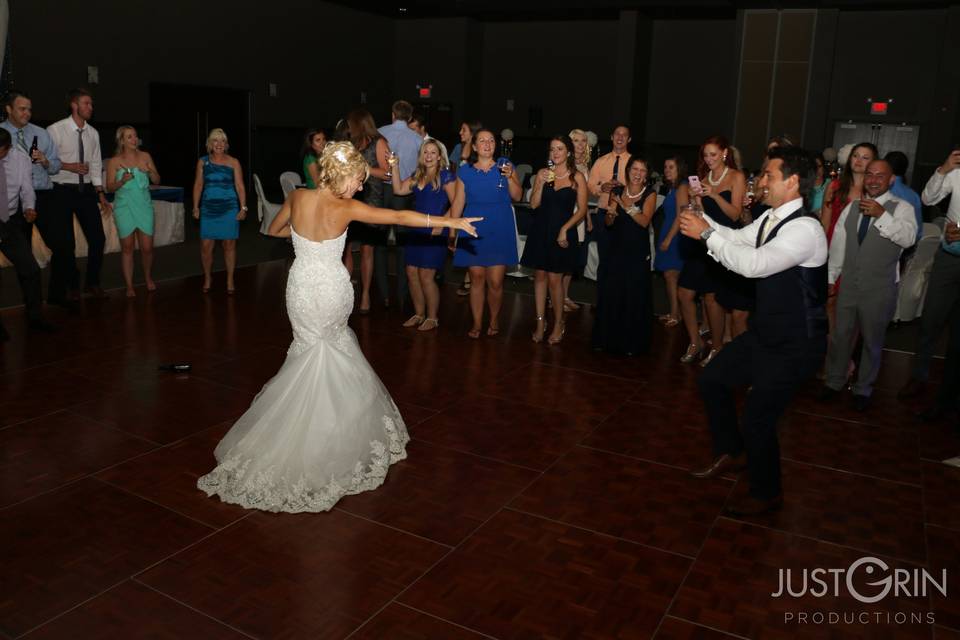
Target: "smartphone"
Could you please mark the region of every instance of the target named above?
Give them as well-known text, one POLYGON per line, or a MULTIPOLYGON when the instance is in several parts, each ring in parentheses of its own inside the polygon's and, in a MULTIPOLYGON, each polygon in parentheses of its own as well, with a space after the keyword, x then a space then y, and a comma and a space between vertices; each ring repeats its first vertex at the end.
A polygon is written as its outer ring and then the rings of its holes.
POLYGON ((700 182, 699 177, 695 175, 688 176, 688 182, 690 190, 694 195, 699 195, 702 191, 702 186, 700 182))

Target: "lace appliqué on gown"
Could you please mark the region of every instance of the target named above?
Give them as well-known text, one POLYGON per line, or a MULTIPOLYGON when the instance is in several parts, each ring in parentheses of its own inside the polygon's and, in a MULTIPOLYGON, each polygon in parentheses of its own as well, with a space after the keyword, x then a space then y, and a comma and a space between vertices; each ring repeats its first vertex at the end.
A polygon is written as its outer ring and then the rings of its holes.
POLYGON ((292 232, 296 258, 288 276, 286 302, 294 338, 281 369, 263 387, 250 406, 219 443, 215 452, 218 464, 214 470, 198 479, 197 488, 228 503, 273 512, 316 512, 329 510, 344 496, 375 489, 385 481, 390 465, 405 458, 409 437, 404 422, 385 387, 362 354, 353 331, 346 324, 353 306, 353 289, 341 259, 346 236, 317 243, 292 232))
POLYGON ((263 471, 250 472, 251 459, 238 456, 226 459, 211 472, 198 480, 197 486, 209 496, 218 495, 222 501, 248 508, 276 512, 287 512, 291 513, 328 511, 343 497, 378 488, 385 480, 390 465, 407 457, 405 447, 409 440, 407 433, 399 431, 391 418, 384 415, 384 429, 388 436, 389 442, 374 441, 370 442, 370 462, 368 466, 358 461, 346 486, 334 478, 324 487, 314 488, 306 476, 302 475, 293 483, 278 477, 278 471, 274 466, 263 471))

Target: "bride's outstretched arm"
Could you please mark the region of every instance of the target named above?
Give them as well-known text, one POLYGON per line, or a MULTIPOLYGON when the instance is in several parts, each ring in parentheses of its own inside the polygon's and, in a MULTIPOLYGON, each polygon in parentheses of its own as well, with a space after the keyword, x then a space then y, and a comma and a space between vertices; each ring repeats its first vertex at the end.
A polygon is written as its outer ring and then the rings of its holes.
POLYGON ((291 231, 290 223, 291 210, 290 197, 284 203, 281 209, 271 223, 268 229, 268 234, 275 237, 291 237, 291 231))
POLYGON ((398 211, 371 207, 359 201, 352 201, 349 205, 350 219, 370 224, 392 224, 410 227, 443 227, 465 231, 476 238, 477 233, 472 223, 483 220, 480 218, 453 218, 445 216, 426 215, 413 211, 406 210, 398 211))

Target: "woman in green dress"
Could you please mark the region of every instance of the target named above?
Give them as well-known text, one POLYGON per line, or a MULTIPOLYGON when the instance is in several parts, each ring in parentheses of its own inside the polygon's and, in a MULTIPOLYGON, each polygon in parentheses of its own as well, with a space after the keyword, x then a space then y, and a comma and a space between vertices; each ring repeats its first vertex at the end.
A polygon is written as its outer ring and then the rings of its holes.
POLYGON ((160 177, 149 153, 139 150, 140 142, 136 130, 130 126, 122 126, 117 129, 115 155, 107 162, 106 173, 107 191, 115 193, 114 215, 122 250, 122 268, 126 286, 126 297, 136 297, 133 281, 133 256, 135 248, 139 244, 147 291, 154 291, 156 286, 152 278, 154 215, 149 185, 159 183, 160 177))
POLYGON ((302 157, 304 183, 305 182, 307 188, 316 189, 316 182, 319 172, 319 167, 317 161, 328 141, 325 130, 315 129, 311 129, 306 132, 301 153, 302 157))

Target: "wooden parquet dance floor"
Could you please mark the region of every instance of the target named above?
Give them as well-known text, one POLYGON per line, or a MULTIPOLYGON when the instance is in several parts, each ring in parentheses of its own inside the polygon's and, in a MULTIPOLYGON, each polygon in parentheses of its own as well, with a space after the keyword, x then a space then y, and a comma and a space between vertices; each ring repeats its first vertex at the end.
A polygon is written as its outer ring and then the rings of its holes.
POLYGON ((686 472, 710 459, 709 439, 695 381, 702 369, 677 362, 686 345, 681 329, 656 329, 654 355, 632 359, 603 356, 589 350, 590 309, 570 314, 566 337, 559 347, 532 343, 533 301, 528 295, 506 294, 501 335, 470 341, 467 301, 444 287, 440 330, 424 334, 399 326, 405 318, 393 309, 350 320, 366 354, 397 402, 412 436, 408 459, 394 466, 381 489, 345 499, 327 514, 282 515, 248 511, 208 498, 194 487, 197 477, 213 468, 212 448, 283 360, 290 333, 283 306, 284 261, 239 270, 237 296, 226 296, 221 273, 211 294, 201 295, 199 278, 163 282, 154 295, 85 302, 80 316, 50 315, 63 329, 51 337, 26 333, 18 309, 3 313, 14 339, 0 348, 0 638, 364 638, 846 638, 960 638, 960 470, 939 462, 960 453, 954 424, 922 424, 894 397, 908 370, 909 356, 887 352, 875 401, 867 414, 815 401, 815 382, 798 397, 781 428, 786 502, 781 513, 738 520, 721 515, 725 502, 745 490, 736 477, 699 482, 686 472), (949 571, 948 594, 894 594, 874 604, 859 603, 845 588, 823 597, 774 597, 781 569, 845 568, 863 556, 875 556, 893 569, 949 571), (813 613, 867 614, 867 623, 815 623, 813 613), (191 362, 190 375, 157 372, 158 363, 191 362))

